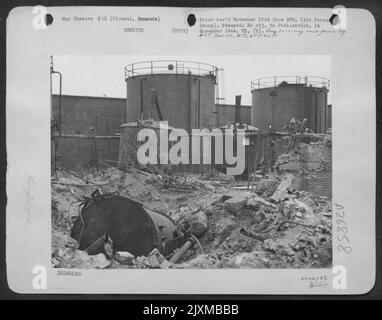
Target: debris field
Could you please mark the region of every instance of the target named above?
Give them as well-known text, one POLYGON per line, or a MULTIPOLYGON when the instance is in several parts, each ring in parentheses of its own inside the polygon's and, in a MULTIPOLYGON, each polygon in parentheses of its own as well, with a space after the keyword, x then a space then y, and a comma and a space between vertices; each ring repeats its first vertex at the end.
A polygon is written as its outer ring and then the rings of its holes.
MULTIPOLYGON (((169 268, 329 268, 332 262, 332 223, 331 200, 325 196, 314 195, 305 191, 294 190, 292 182, 293 175, 289 173, 256 174, 253 192, 243 181, 238 181, 222 174, 218 177, 203 176, 187 173, 175 174, 171 175, 171 183, 157 172, 139 170, 132 168, 118 169, 106 164, 97 170, 93 169, 74 171, 59 167, 52 179, 52 266, 58 268, 102 269, 169 268), (113 239, 105 239, 103 252, 92 255, 83 250, 79 250, 77 241, 71 238, 71 229, 80 212, 79 205, 83 199, 91 196, 95 191, 104 194, 117 194, 142 203, 143 207, 164 214, 177 224, 185 226, 185 221, 197 238, 193 244, 176 263, 170 261, 171 257, 164 257, 158 249, 154 249, 146 256, 135 256, 128 252, 113 250, 113 239)), ((287 162, 285 155, 278 164, 287 162)), ((181 249, 174 249, 173 256, 181 249)))

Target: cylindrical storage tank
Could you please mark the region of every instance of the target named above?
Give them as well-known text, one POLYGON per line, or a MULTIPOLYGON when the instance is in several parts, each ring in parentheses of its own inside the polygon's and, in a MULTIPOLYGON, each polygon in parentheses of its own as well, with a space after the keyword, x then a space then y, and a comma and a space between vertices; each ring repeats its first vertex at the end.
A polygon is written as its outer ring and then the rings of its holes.
POLYGON ((163 120, 168 121, 170 126, 189 130, 195 128, 206 128, 215 127, 217 122, 217 115, 215 107, 215 89, 218 69, 214 66, 198 62, 178 61, 150 61, 146 62, 139 62, 126 66, 125 71, 125 76, 127 91, 127 122, 133 122, 139 119, 149 119, 160 120, 157 109, 159 108, 163 120))
POLYGON ((170 218, 162 214, 143 207, 141 203, 125 197, 116 195, 96 195, 86 201, 83 206, 79 216, 75 221, 71 230, 71 237, 78 242, 80 250, 84 250, 91 254, 97 254, 104 251, 103 242, 104 236, 107 235, 113 242, 113 249, 116 251, 127 251, 135 256, 146 255, 156 248, 164 255, 168 255, 181 246, 185 241, 184 235, 170 218))
POLYGON ((329 88, 329 80, 321 77, 306 77, 294 76, 292 77, 271 77, 258 79, 251 82, 252 102, 252 119, 251 124, 256 127, 264 129, 272 128, 277 131, 284 131, 286 126, 290 123, 291 119, 295 118, 301 122, 307 118, 307 127, 311 130, 318 133, 325 133, 328 127, 328 113, 327 96, 329 88))
POLYGON ((119 151, 119 167, 123 168, 126 164, 134 167, 139 168, 139 165, 136 152, 137 153, 139 145, 137 138, 138 133, 140 130, 146 128, 142 125, 139 125, 135 122, 131 123, 128 123, 121 125, 121 129, 119 151))
MULTIPOLYGON (((166 173, 171 174, 175 168, 171 166, 171 161, 167 161, 167 163, 162 163, 161 158, 164 154, 161 150, 161 140, 167 136, 168 150, 168 154, 171 149, 178 141, 168 141, 171 132, 180 136, 186 135, 186 139, 189 139, 188 134, 186 134, 179 129, 168 126, 157 121, 141 121, 137 122, 128 123, 121 125, 118 165, 120 169, 133 166, 132 167, 140 169, 151 167, 148 165, 140 164, 137 157, 137 153, 140 146, 146 142, 140 142, 137 138, 140 130, 145 129, 153 130, 157 138, 157 144, 156 148, 157 152, 157 162, 155 166, 166 173)), ((203 152, 201 151, 199 164, 192 164, 193 162, 192 154, 188 153, 188 164, 180 164, 176 165, 176 172, 188 172, 197 173, 208 172, 209 164, 203 165, 203 152)), ((202 138, 200 138, 200 147, 202 151, 202 147, 202 138)), ((189 140, 189 145, 192 146, 192 140, 189 140)))

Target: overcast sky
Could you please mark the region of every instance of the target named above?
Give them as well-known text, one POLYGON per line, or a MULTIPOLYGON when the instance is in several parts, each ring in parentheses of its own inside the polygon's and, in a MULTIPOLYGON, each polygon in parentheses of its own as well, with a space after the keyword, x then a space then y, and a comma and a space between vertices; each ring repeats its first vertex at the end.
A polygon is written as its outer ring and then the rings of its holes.
MULTIPOLYGON (((63 94, 126 98, 126 85, 124 79, 124 67, 128 64, 141 61, 162 60, 179 60, 198 61, 214 65, 225 70, 221 72, 219 91, 220 97, 224 97, 223 103, 234 103, 236 95, 242 95, 242 104, 251 104, 251 81, 260 77, 275 76, 291 76, 295 75, 306 76, 321 76, 331 79, 331 60, 329 55, 243 55, 231 55, 181 56, 107 56, 71 56, 67 55, 63 56, 58 55, 54 58, 54 69, 61 72, 63 76, 63 94)), ((58 93, 58 77, 54 77, 53 82, 53 93, 58 93)), ((330 102, 330 91, 329 93, 329 104, 330 102)))

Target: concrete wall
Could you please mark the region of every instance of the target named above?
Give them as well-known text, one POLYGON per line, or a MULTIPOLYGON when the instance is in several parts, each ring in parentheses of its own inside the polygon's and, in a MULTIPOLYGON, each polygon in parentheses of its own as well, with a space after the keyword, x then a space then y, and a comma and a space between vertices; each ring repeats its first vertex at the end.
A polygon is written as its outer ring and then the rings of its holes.
MULTIPOLYGON (((89 127, 95 128, 97 133, 120 132, 120 125, 127 122, 126 117, 126 99, 122 98, 96 97, 64 95, 62 95, 62 131, 72 133, 78 132, 82 134, 87 134, 89 127)), ((235 110, 235 105, 227 104, 218 104, 217 107, 219 114, 220 125, 224 125, 234 120, 235 110)), ((244 123, 251 124, 251 106, 246 105, 242 105, 240 110, 241 112, 241 118, 244 123)), ((59 100, 57 95, 53 95, 52 103, 54 119, 58 119, 58 108, 59 100)))
POLYGON ((332 198, 332 152, 331 145, 327 144, 322 144, 320 145, 316 145, 310 148, 307 148, 306 151, 305 159, 309 162, 321 163, 322 170, 314 172, 313 174, 307 173, 303 175, 302 184, 302 189, 311 193, 329 197, 332 198))
MULTIPOLYGON (((59 156, 59 162, 62 166, 75 169, 78 168, 96 166, 98 160, 106 159, 117 161, 119 150, 119 137, 101 137, 97 138, 96 143, 97 155, 94 150, 94 141, 87 136, 90 127, 95 128, 97 134, 107 134, 116 132, 120 132, 120 128, 121 124, 126 123, 126 99, 122 98, 94 97, 82 96, 62 95, 62 133, 72 133, 59 138, 58 150, 59 156)), ((220 115, 220 123, 223 125, 234 120, 235 105, 226 105, 220 104, 217 105, 220 115)), ((250 123, 251 106, 241 106, 241 118, 243 122, 250 123)), ((57 121, 58 117, 58 108, 59 100, 57 95, 54 95, 52 101, 53 116, 57 121)), ((185 119, 180 118, 182 122, 185 119)))
MULTIPOLYGON (((236 106, 235 105, 225 104, 217 104, 217 108, 219 112, 219 121, 221 126, 225 125, 230 122, 234 121, 235 115, 235 110, 236 106)), ((251 106, 243 105, 242 104, 240 108, 241 120, 242 122, 247 124, 251 124, 251 106)))
POLYGON ((116 165, 118 160, 119 140, 119 136, 99 136, 93 137, 81 135, 64 134, 58 138, 58 152, 57 163, 66 168, 77 169, 101 166, 101 160, 110 160, 114 162, 108 164, 112 164, 116 165))
POLYGON ((303 190, 315 194, 332 198, 332 146, 330 140, 323 140, 323 141, 307 143, 298 143, 296 149, 290 153, 287 157, 283 156, 284 157, 282 161, 278 160, 276 165, 279 172, 284 173, 290 172, 294 174, 294 188, 298 190, 303 190))
POLYGON ((252 125, 260 128, 267 129, 273 123, 274 130, 282 130, 289 123, 292 118, 296 118, 300 121, 307 117, 308 121, 308 127, 312 130, 319 133, 326 132, 327 122, 327 89, 310 87, 303 85, 286 85, 269 88, 256 89, 252 91, 252 125), (270 94, 275 91, 276 97, 270 94))
MULTIPOLYGON (((62 95, 61 119, 62 123, 62 132, 87 134, 89 130, 89 127, 93 127, 97 133, 102 133, 119 132, 120 125, 126 122, 126 100, 122 98, 96 97, 64 95, 62 95)), ((59 95, 53 95, 52 102, 52 111, 54 119, 58 120, 59 106, 59 95)))
MULTIPOLYGON (((155 131, 158 138, 159 137, 167 132, 161 132, 157 127, 143 126, 144 125, 136 126, 132 123, 128 123, 121 126, 121 130, 119 152, 119 166, 122 167, 127 164, 135 167, 136 168, 150 168, 150 166, 139 164, 136 153, 139 148, 139 146, 143 144, 142 142, 137 142, 137 135, 139 131, 144 128, 149 128, 155 131)), ((160 140, 157 141, 157 162, 156 166, 165 172, 169 170, 172 172, 178 172, 204 173, 210 173, 210 165, 203 164, 203 138, 200 138, 199 146, 200 148, 200 164, 192 164, 193 160, 191 152, 188 155, 188 164, 179 164, 173 167, 171 163, 165 164, 161 164, 159 150, 160 152, 160 140)), ((169 151, 177 142, 168 141, 169 151)), ((168 135, 172 132, 168 129, 167 133, 168 135)), ((191 138, 188 143, 192 146, 191 138)))

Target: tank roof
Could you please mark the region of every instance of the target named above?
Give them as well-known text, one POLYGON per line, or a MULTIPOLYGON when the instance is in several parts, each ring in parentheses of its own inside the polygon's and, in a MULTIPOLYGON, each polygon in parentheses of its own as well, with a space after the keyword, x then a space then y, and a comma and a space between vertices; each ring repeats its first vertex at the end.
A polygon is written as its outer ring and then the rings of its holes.
POLYGON ((260 89, 269 88, 274 88, 288 86, 301 86, 319 88, 323 88, 329 90, 330 86, 330 80, 324 77, 314 76, 275 76, 273 77, 264 77, 256 79, 251 82, 251 91, 260 89))
POLYGON ((192 75, 203 76, 210 76, 215 77, 217 76, 218 68, 212 65, 200 62, 191 61, 169 60, 157 60, 155 61, 146 61, 138 62, 130 64, 125 67, 125 80, 137 76, 145 75, 168 74, 186 74, 191 73, 192 75))

